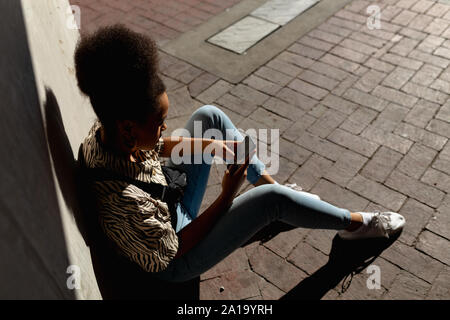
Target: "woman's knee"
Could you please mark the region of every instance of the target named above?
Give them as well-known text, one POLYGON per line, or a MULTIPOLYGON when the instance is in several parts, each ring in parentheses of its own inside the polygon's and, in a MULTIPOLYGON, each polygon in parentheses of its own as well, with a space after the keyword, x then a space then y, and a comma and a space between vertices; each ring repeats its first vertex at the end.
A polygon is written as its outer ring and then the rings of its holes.
POLYGON ((221 140, 228 140, 229 133, 227 132, 231 122, 225 113, 217 107, 212 105, 204 105, 196 110, 191 117, 191 121, 195 122, 196 121, 201 121, 202 123, 201 131, 204 138, 210 139, 211 138, 221 140))
POLYGON ((258 208, 256 211, 262 216, 266 217, 267 221, 275 221, 280 219, 280 215, 282 212, 282 207, 289 199, 286 192, 285 187, 278 184, 264 184, 256 187, 248 191, 251 202, 253 208, 258 208))
POLYGON ((196 119, 203 120, 208 119, 212 119, 216 116, 222 116, 223 112, 222 110, 221 110, 217 107, 213 105, 205 105, 201 107, 200 107, 195 111, 194 112, 192 116, 196 119))
POLYGON ((289 188, 279 184, 264 184, 257 187, 254 187, 259 189, 261 199, 264 199, 269 204, 277 203, 281 201, 281 202, 287 200, 288 198, 287 191, 288 193, 289 188))

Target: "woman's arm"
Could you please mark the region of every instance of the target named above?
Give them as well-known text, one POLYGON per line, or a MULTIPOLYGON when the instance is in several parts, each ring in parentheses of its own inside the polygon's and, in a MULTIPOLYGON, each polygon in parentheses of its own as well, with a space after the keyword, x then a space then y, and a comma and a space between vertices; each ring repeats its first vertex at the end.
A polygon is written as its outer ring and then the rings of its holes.
POLYGON ((177 253, 174 258, 176 258, 182 255, 193 247, 202 239, 203 239, 222 214, 230 207, 232 202, 232 198, 224 193, 221 193, 217 199, 198 217, 189 224, 178 233, 179 239, 179 247, 177 253))
MULTIPOLYGON (((190 151, 191 154, 195 152, 200 153, 204 150, 207 145, 214 141, 213 139, 193 138, 187 137, 169 136, 171 137, 163 137, 164 146, 163 150, 161 154, 162 157, 170 157, 171 154, 174 147, 180 143, 182 144, 178 147, 185 151, 190 151), (196 147, 199 150, 195 150, 196 147)), ((179 154, 182 155, 184 154, 179 154)))
POLYGON ((228 210, 247 175, 247 170, 250 159, 255 152, 252 152, 246 159, 243 165, 238 168, 233 174, 227 169, 222 180, 222 191, 218 198, 197 218, 194 220, 179 232, 179 245, 177 253, 174 258, 176 258, 182 255, 196 245, 199 241, 203 239, 222 214, 228 210))
POLYGON ((212 143, 215 145, 210 146, 210 150, 214 155, 218 152, 222 152, 223 156, 227 156, 231 158, 235 155, 230 148, 234 148, 241 141, 228 140, 224 140, 208 139, 200 138, 182 137, 173 136, 162 138, 164 146, 160 155, 162 157, 171 157, 172 152, 175 146, 177 146, 176 155, 183 156, 183 154, 187 155, 192 154, 202 154, 206 147, 212 143), (176 145, 181 144, 178 146, 176 145))

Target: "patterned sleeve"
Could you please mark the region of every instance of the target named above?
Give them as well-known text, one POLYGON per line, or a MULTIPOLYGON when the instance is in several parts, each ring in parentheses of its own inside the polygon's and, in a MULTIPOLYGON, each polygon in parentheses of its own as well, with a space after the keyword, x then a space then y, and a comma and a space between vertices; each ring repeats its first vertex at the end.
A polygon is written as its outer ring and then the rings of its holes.
POLYGON ((152 199, 145 192, 134 186, 130 185, 123 191, 121 196, 114 194, 108 197, 107 201, 101 216, 100 222, 104 232, 111 241, 113 241, 120 252, 138 265, 147 272, 156 272, 164 270, 176 254, 178 247, 178 238, 171 224, 170 217, 161 220, 166 214, 167 205, 161 201, 152 199))
POLYGON ((160 156, 164 149, 164 141, 162 137, 161 137, 157 143, 154 149, 156 153, 157 153, 159 157, 160 156))

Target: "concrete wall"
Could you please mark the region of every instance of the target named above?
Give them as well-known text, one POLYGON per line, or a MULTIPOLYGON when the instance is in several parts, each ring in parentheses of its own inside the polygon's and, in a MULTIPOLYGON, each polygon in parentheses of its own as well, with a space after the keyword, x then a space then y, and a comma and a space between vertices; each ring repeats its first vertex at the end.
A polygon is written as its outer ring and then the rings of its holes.
POLYGON ((101 299, 91 263, 90 252, 77 226, 75 217, 80 213, 74 185, 75 162, 79 144, 87 133, 95 117, 88 100, 81 96, 76 85, 73 63, 73 52, 79 35, 78 31, 67 28, 69 2, 66 0, 0 0, 0 142, 2 153, 0 161, 0 299, 101 299), (80 269, 81 289, 71 289, 67 288, 67 278, 72 275, 65 272, 70 265, 77 265, 80 269))

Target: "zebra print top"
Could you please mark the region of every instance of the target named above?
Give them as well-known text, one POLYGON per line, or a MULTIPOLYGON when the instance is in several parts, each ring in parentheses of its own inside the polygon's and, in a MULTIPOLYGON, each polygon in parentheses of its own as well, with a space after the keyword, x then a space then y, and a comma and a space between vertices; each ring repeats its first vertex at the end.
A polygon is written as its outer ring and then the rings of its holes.
MULTIPOLYGON (((171 224, 171 215, 168 208, 167 203, 152 198, 150 194, 133 185, 123 181, 99 181, 94 183, 93 190, 96 200, 100 224, 107 237, 114 242, 119 252, 148 272, 156 272, 164 270, 175 255, 178 249, 178 238, 171 224)), ((101 122, 97 119, 89 132, 82 145, 82 151, 88 168, 102 167, 144 182, 154 182, 167 185, 159 160, 159 156, 164 146, 162 137, 152 151, 141 151, 140 162, 133 162, 111 152, 105 148, 100 139, 101 122)))

